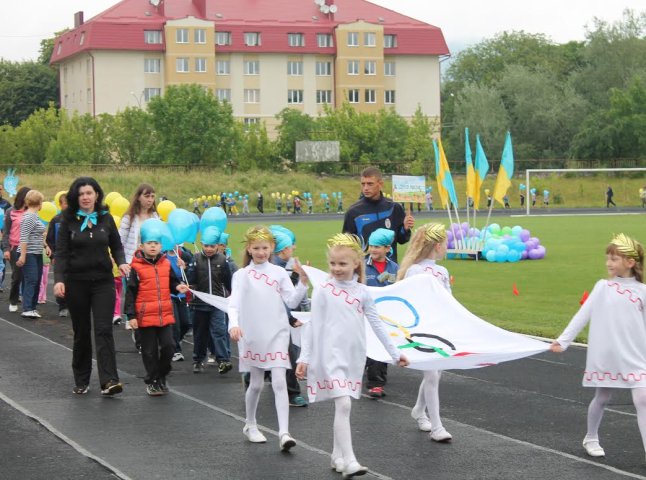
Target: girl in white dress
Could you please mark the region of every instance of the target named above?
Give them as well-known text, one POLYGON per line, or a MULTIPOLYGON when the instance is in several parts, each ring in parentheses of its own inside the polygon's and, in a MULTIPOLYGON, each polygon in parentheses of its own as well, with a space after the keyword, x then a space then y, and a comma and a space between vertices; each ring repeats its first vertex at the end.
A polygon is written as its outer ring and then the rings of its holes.
MULTIPOLYGON (((450 276, 446 268, 437 264, 436 261, 440 260, 445 256, 447 249, 447 234, 443 224, 429 223, 420 227, 414 234, 411 240, 410 245, 400 265, 397 277, 400 280, 417 274, 429 274, 439 282, 451 294, 450 276)), ((426 370, 419 388, 417 400, 411 412, 411 416, 416 420, 420 430, 428 432, 431 439, 437 442, 448 442, 452 441, 452 436, 444 427, 440 418, 439 385, 441 371, 435 370, 426 370)))
POLYGON ((257 427, 256 412, 264 380, 264 372, 270 369, 278 419, 279 443, 281 450, 286 451, 296 445, 289 433, 289 407, 286 383, 286 370, 291 368, 288 352, 290 334, 288 317, 285 307, 295 308, 306 293, 307 276, 296 262, 293 270, 300 274, 300 281, 295 288, 285 269, 275 265, 268 261, 274 249, 274 239, 269 229, 263 226, 249 228, 244 237, 245 245, 242 267, 232 276, 232 292, 229 298, 229 332, 232 340, 238 342, 240 372, 250 372, 250 382, 245 396, 246 420, 243 432, 250 442, 257 443, 266 442, 266 438, 257 427))
POLYGON ((590 322, 586 367, 583 378, 583 386, 595 387, 595 395, 588 408, 587 433, 583 440, 583 446, 589 455, 595 457, 606 456, 599 442, 598 432, 605 407, 609 401, 613 388, 630 388, 637 415, 639 429, 646 450, 646 347, 646 286, 643 282, 644 250, 641 244, 621 233, 612 239, 606 250, 606 266, 609 278, 597 282, 588 298, 563 332, 551 345, 551 351, 561 352, 568 348, 579 332, 590 322))
POLYGON ((353 452, 350 425, 351 397, 360 398, 362 378, 367 348, 364 316, 395 362, 402 366, 408 365, 408 361, 393 344, 380 319, 373 300, 365 285, 365 270, 360 239, 352 234, 337 234, 328 241, 328 258, 330 277, 320 285, 314 285, 310 324, 306 326, 302 336, 301 352, 296 372, 297 378, 302 379, 307 375, 308 392, 311 403, 334 398, 335 406, 333 451, 331 457, 331 468, 343 474, 343 479, 366 474, 368 469, 359 464, 353 452))

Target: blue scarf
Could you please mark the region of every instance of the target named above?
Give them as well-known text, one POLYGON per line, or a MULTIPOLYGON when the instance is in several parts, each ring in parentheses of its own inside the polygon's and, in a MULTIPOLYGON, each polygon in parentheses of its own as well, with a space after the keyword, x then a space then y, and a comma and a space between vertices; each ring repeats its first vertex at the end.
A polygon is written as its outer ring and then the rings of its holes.
POLYGON ((81 232, 85 230, 88 226, 88 222, 91 222, 95 226, 98 222, 98 215, 96 211, 95 211, 91 213, 86 213, 80 209, 77 211, 77 215, 81 217, 84 217, 84 221, 81 225, 80 230, 81 232))

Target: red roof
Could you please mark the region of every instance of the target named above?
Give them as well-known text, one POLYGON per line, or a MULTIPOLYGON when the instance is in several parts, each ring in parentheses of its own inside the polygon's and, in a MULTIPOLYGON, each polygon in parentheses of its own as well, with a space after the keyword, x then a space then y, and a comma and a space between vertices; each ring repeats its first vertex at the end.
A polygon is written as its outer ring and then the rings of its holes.
POLYGON ((440 29, 364 0, 334 0, 338 10, 334 15, 326 15, 320 12, 319 7, 311 0, 162 0, 160 7, 154 7, 146 0, 123 0, 77 28, 66 33, 57 38, 51 62, 55 63, 83 51, 104 49, 115 50, 164 50, 164 44, 145 44, 143 30, 162 30, 167 20, 180 19, 190 16, 213 21, 217 30, 232 32, 232 45, 217 47, 218 51, 230 52, 239 51, 299 53, 335 53, 335 48, 317 48, 316 33, 332 33, 337 25, 351 23, 359 20, 384 26, 385 33, 397 35, 397 48, 388 49, 389 53, 401 55, 446 55, 449 51, 440 29), (261 32, 262 45, 258 47, 245 47, 243 40, 243 32, 261 32), (289 47, 287 43, 287 33, 305 33, 305 47, 289 47), (79 43, 83 32, 83 46, 79 43))

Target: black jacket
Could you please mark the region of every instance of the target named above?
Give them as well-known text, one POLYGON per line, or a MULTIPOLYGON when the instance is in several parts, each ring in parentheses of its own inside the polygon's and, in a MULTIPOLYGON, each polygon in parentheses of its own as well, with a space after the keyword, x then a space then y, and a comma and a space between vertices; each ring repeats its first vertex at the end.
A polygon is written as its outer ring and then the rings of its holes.
MULTIPOLYGON (((210 257, 207 256, 202 252, 194 254, 193 262, 189 265, 187 272, 187 279, 189 283, 194 290, 224 297, 228 296, 231 291, 231 282, 232 274, 229 265, 224 255, 217 253, 210 257)), ((210 310, 215 308, 205 303, 195 296, 191 301, 191 306, 197 310, 210 310)))

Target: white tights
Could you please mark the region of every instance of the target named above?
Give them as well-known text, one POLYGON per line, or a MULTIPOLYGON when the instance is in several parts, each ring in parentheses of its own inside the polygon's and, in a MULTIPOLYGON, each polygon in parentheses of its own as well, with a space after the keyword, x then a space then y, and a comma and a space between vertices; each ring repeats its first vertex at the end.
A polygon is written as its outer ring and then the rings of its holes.
POLYGON ((350 422, 351 400, 350 396, 343 396, 334 398, 335 404, 335 411, 333 433, 334 438, 332 455, 332 459, 343 458, 345 466, 356 461, 352 446, 350 422))
MULTIPOLYGON (((605 408, 610 401, 611 395, 613 389, 607 388, 597 387, 595 395, 590 404, 588 409, 587 430, 586 438, 598 440, 598 432, 605 408)), ((631 391, 633 402, 636 409, 638 424, 644 447, 646 451, 646 388, 633 388, 631 391)))
POLYGON ((426 370, 419 388, 416 404, 413 408, 413 416, 417 418, 423 415, 428 411, 428 417, 435 432, 443 427, 439 412, 440 408, 439 395, 439 383, 441 375, 441 371, 437 370, 426 370))
MULTIPOLYGON (((286 384, 286 369, 281 367, 275 367, 271 369, 272 386, 275 399, 275 406, 278 418, 279 436, 289 431, 289 406, 287 389, 286 384)), ((245 395, 246 417, 246 423, 249 425, 257 425, 256 412, 260 396, 264 383, 264 374, 265 370, 255 367, 250 367, 250 383, 245 395)))

